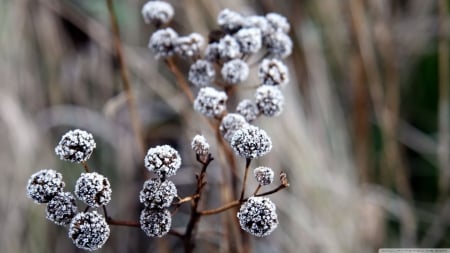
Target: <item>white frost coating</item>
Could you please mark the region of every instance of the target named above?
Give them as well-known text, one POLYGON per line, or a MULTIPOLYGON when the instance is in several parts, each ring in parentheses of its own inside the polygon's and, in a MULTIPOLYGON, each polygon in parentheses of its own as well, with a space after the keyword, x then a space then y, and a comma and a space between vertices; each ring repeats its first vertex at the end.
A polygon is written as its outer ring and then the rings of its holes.
POLYGON ((270 138, 265 131, 255 126, 247 124, 240 129, 236 131, 231 140, 231 145, 236 153, 240 156, 245 158, 252 159, 262 156, 266 154, 270 151, 272 147, 272 143, 270 138))
POLYGON ((71 220, 77 213, 77 207, 75 203, 75 197, 69 192, 60 192, 50 200, 47 205, 46 210, 46 218, 51 221, 58 225, 64 226, 70 224, 71 220))
POLYGON ((177 150, 168 145, 157 146, 149 149, 145 158, 145 167, 150 171, 154 173, 160 177, 169 177, 175 175, 177 170, 181 167, 181 158, 177 150))
POLYGON ((243 26, 244 22, 244 17, 240 14, 236 12, 232 11, 228 9, 224 9, 218 14, 217 21, 218 24, 224 31, 229 32, 233 32, 238 30, 243 26))
POLYGON ((226 62, 223 66, 221 72, 223 78, 227 83, 232 84, 236 84, 240 83, 244 81, 248 78, 249 72, 249 68, 247 64, 247 63, 240 59, 233 59, 233 60, 226 62))
POLYGON ((263 237, 268 235, 272 233, 276 228, 278 224, 278 220, 276 212, 276 207, 274 203, 269 199, 264 197, 250 197, 245 203, 241 205, 239 212, 237 214, 241 228, 245 231, 255 236, 259 237, 263 237))
POLYGON ((237 104, 236 112, 243 116, 244 116, 245 120, 250 123, 256 119, 259 115, 259 111, 256 105, 252 100, 248 99, 242 99, 244 100, 240 101, 238 105, 237 104))
POLYGON ((276 57, 285 58, 291 54, 293 45, 292 41, 289 36, 285 33, 281 31, 276 31, 272 33, 271 33, 264 37, 264 41, 263 39, 264 44, 269 52, 276 57))
POLYGON ((262 34, 260 29, 258 28, 241 28, 234 36, 239 44, 241 52, 249 54, 254 53, 261 49, 262 45, 262 34))
POLYGON ((258 109, 263 115, 271 117, 280 115, 283 110, 284 106, 284 97, 282 93, 277 86, 272 86, 264 85, 259 87, 256 91, 255 95, 255 99, 258 109))
POLYGON ((162 24, 166 24, 170 22, 174 15, 174 10, 172 6, 168 3, 163 1, 150 1, 143 5, 141 12, 145 22, 146 24, 152 23, 157 26, 161 25, 162 24))
POLYGON ((196 135, 193 139, 191 145, 191 147, 196 154, 196 155, 203 156, 207 156, 210 152, 210 146, 206 139, 203 135, 196 135))
POLYGON ((219 55, 222 60, 227 61, 232 59, 239 58, 241 55, 240 46, 236 39, 229 35, 225 36, 219 40, 218 45, 218 51, 219 55))
POLYGON ((268 167, 264 167, 262 166, 254 169, 254 176, 257 182, 261 185, 268 185, 272 183, 274 179, 274 173, 272 169, 268 167))
POLYGON ((171 223, 172 221, 170 212, 166 209, 150 209, 146 208, 141 211, 140 219, 141 229, 150 237, 161 237, 168 233, 171 227, 171 223))
POLYGON ((204 39, 200 34, 196 33, 191 34, 187 36, 179 37, 175 40, 175 52, 182 57, 189 58, 191 58, 200 54, 200 50, 203 45, 204 41, 204 39))
POLYGON ((32 175, 28 181, 27 188, 27 196, 37 203, 46 203, 50 201, 54 196, 61 192, 65 185, 62 178, 62 174, 55 171, 51 169, 45 169, 37 172, 32 175))
POLYGON ((220 60, 219 44, 218 42, 214 42, 208 44, 205 50, 205 53, 204 57, 207 61, 214 62, 220 60))
POLYGON ((98 173, 94 172, 88 173, 82 173, 77 180, 75 187, 75 193, 76 197, 88 205, 95 208, 101 206, 108 204, 111 199, 111 194, 112 192, 110 183, 108 179, 102 175, 98 173))
POLYGON ((146 207, 153 208, 166 208, 170 207, 174 199, 177 195, 177 191, 176 187, 172 181, 167 180, 163 181, 159 178, 151 178, 145 182, 139 196, 140 200, 146 207))
POLYGON ((76 129, 68 132, 63 135, 59 143, 55 148, 55 152, 61 160, 78 163, 84 162, 89 159, 96 145, 96 144, 91 133, 78 129, 76 129))
POLYGON ((264 59, 259 66, 259 70, 258 75, 262 85, 283 85, 289 83, 289 78, 288 69, 284 63, 277 59, 274 58, 270 59, 264 59))
POLYGON ((263 36, 267 35, 267 34, 272 32, 273 30, 272 26, 270 24, 266 18, 267 17, 262 16, 258 16, 256 15, 254 16, 250 16, 245 18, 245 22, 244 27, 249 28, 258 28, 261 32, 263 36))
POLYGON ((174 54, 175 46, 176 41, 178 37, 178 34, 171 28, 164 28, 166 29, 161 29, 154 32, 151 37, 148 46, 153 52, 154 53, 156 58, 166 58, 174 54))
POLYGON ((228 98, 225 92, 219 91, 213 88, 209 87, 203 87, 199 92, 194 102, 193 106, 195 110, 199 112, 208 117, 217 117, 224 113, 226 109, 226 102, 228 98))
POLYGON ((231 142, 231 140, 237 130, 241 129, 243 126, 248 124, 243 116, 239 114, 233 113, 229 113, 225 116, 224 116, 221 122, 219 129, 222 135, 226 141, 231 142))
POLYGON ((198 60, 193 64, 191 66, 188 75, 188 80, 196 86, 199 87, 204 87, 210 85, 214 81, 215 77, 215 70, 213 66, 210 62, 203 60, 198 60))
POLYGON ((267 20, 274 30, 283 31, 281 32, 288 33, 290 29, 290 25, 286 18, 283 16, 277 13, 269 13, 265 15, 267 20))
POLYGON ((102 247, 109 237, 110 233, 110 229, 103 216, 99 214, 95 211, 91 212, 82 212, 77 214, 72 220, 70 224, 68 236, 72 239, 75 246, 81 249, 92 251, 99 249, 102 247))

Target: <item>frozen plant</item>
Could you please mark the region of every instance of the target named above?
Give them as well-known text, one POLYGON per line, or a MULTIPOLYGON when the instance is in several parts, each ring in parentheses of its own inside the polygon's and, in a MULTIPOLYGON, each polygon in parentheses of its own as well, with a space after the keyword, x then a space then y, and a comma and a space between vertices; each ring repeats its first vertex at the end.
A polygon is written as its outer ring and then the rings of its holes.
POLYGON ((177 191, 176 187, 172 181, 167 180, 163 181, 159 178, 151 178, 145 182, 139 196, 140 202, 144 204, 146 207, 153 208, 167 208, 171 206, 173 200, 177 195, 177 191))
POLYGON ((255 99, 259 112, 268 117, 277 116, 283 111, 284 105, 284 97, 282 93, 278 88, 279 87, 273 86, 263 85, 256 90, 255 99))
POLYGON ((288 69, 284 63, 277 59, 273 58, 271 59, 264 59, 259 66, 259 70, 258 75, 262 85, 272 85, 274 86, 279 85, 283 85, 288 83, 289 79, 288 69))
POLYGON ((174 10, 172 6, 168 3, 163 1, 149 1, 142 7, 142 11, 141 12, 145 22, 147 23, 151 23, 158 27, 162 24, 166 24, 170 22, 174 15, 174 10))
POLYGON ((75 189, 75 194, 78 198, 91 207, 97 207, 102 206, 108 204, 111 199, 112 190, 108 179, 102 175, 98 173, 94 172, 88 173, 82 173, 76 182, 75 189))
POLYGON ((254 175, 257 182, 261 185, 268 185, 272 183, 274 179, 274 173, 272 169, 268 167, 261 166, 254 169, 254 175))
POLYGON ((174 43, 175 45, 175 51, 179 56, 187 58, 192 58, 196 56, 199 56, 200 52, 200 50, 204 42, 204 41, 203 37, 199 34, 197 33, 193 33, 189 35, 177 38, 174 43))
POLYGON ((226 110, 226 102, 228 98, 225 92, 219 91, 213 88, 209 87, 205 87, 200 89, 194 102, 193 106, 195 110, 208 117, 220 117, 226 110))
POLYGON ((270 234, 275 230, 278 225, 278 218, 276 212, 276 207, 274 203, 269 199, 264 197, 250 197, 245 203, 241 205, 239 212, 237 214, 241 228, 247 232, 258 237, 262 237, 266 236, 270 234))
POLYGON ((234 113, 230 113, 223 117, 223 118, 219 127, 219 129, 222 135, 226 141, 231 142, 232 138, 237 130, 241 129, 244 125, 248 124, 247 123, 245 119, 242 115, 234 113))
POLYGON ((76 215, 78 211, 75 201, 75 197, 69 192, 60 192, 55 196, 47 203, 46 212, 46 218, 51 221, 58 225, 64 226, 69 224, 74 216, 76 215))
POLYGON ((215 76, 215 70, 212 64, 209 62, 205 60, 198 60, 193 64, 191 65, 189 71, 188 76, 188 80, 196 86, 200 87, 204 87, 209 85, 213 83, 215 76))
POLYGON ((82 212, 77 214, 71 221, 69 229, 69 236, 77 247, 85 250, 92 251, 96 250, 102 247, 109 237, 110 233, 109 227, 106 221, 103 216, 99 214, 95 211, 91 212, 82 212))
POLYGON ((243 116, 248 123, 250 123, 254 121, 259 115, 260 114, 259 110, 254 101, 253 101, 249 99, 244 99, 240 101, 236 108, 236 112, 243 116))
POLYGON ((178 38, 178 35, 173 29, 169 28, 164 28, 166 29, 161 29, 155 32, 151 37, 148 46, 154 53, 157 59, 158 58, 165 58, 169 57, 173 55, 175 51, 176 42, 178 38))
POLYGON ((81 163, 87 161, 90 157, 93 151, 96 147, 96 144, 91 133, 78 129, 70 131, 63 135, 59 143, 55 148, 55 152, 61 160, 77 163, 81 163))
POLYGON ((152 209, 150 208, 146 208, 142 210, 140 217, 140 221, 141 229, 150 237, 161 237, 169 232, 171 226, 172 220, 170 212, 166 209, 160 209, 156 208, 152 209))
POLYGON ((39 203, 47 203, 55 196, 64 188, 65 184, 62 179, 62 174, 55 171, 51 169, 45 169, 37 172, 32 175, 28 181, 27 188, 27 194, 29 198, 33 199, 34 202, 39 203))
POLYGON ((177 171, 181 165, 181 158, 177 150, 168 145, 157 146, 149 149, 145 158, 145 167, 150 171, 154 173, 160 177, 169 177, 175 175, 177 171))
POLYGON ((249 74, 249 68, 247 64, 247 63, 240 59, 233 59, 233 60, 226 62, 223 66, 221 72, 223 78, 227 83, 232 84, 237 84, 242 82, 246 80, 249 74))
POLYGON ((235 132, 231 140, 231 145, 235 151, 238 155, 250 159, 252 159, 263 156, 269 152, 272 148, 272 143, 270 138, 265 131, 255 126, 254 126, 248 124, 239 129, 235 132))

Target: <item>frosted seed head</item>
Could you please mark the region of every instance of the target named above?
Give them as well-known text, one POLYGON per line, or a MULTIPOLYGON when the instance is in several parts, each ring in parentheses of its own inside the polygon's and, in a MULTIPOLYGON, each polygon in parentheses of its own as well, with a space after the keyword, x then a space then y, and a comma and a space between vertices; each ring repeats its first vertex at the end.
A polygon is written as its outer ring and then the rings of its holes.
POLYGON ((263 185, 268 185, 272 183, 274 179, 274 173, 272 169, 268 167, 262 167, 262 166, 254 169, 254 175, 256 180, 260 185, 265 186, 263 185))
POLYGON ((266 236, 270 234, 275 230, 278 225, 278 220, 276 212, 276 207, 274 203, 269 199, 264 197, 250 197, 246 202, 242 204, 239 211, 237 215, 241 228, 245 231, 253 235, 258 237, 262 237, 266 236))
POLYGON ((110 183, 108 179, 102 175, 98 173, 94 172, 88 173, 82 173, 77 180, 75 187, 75 194, 77 198, 85 203, 91 207, 97 207, 102 206, 108 204, 111 199, 111 194, 112 192, 110 183))
POLYGON ((96 144, 91 133, 78 129, 74 129, 76 130, 71 130, 63 135, 59 143, 55 148, 55 152, 61 160, 67 161, 75 163, 79 163, 87 161, 90 157, 96 145, 96 144))
POLYGON ((172 6, 168 3, 163 1, 150 1, 143 5, 141 12, 144 19, 145 23, 149 24, 151 23, 158 27, 162 24, 166 24, 170 22, 174 15, 174 10, 172 6))
POLYGON ((226 102, 228 98, 225 92, 219 91, 213 88, 209 87, 201 88, 194 102, 193 106, 195 110, 199 112, 208 117, 218 117, 223 114, 226 110, 226 102))
POLYGON ((269 52, 274 56, 281 58, 285 58, 291 54, 293 45, 292 41, 289 36, 285 33, 281 31, 276 31, 274 32, 269 34, 265 36, 263 40, 264 44, 269 52))
POLYGON ((237 104, 236 112, 243 116, 247 122, 251 123, 252 122, 259 116, 259 111, 256 105, 252 100, 248 99, 242 99, 244 100, 240 101, 238 105, 237 104))
POLYGON ((221 72, 222 76, 227 83, 232 84, 236 84, 240 83, 244 81, 248 78, 249 72, 249 68, 247 64, 247 63, 240 59, 233 59, 233 60, 226 62, 223 66, 221 72))
POLYGON ((228 61, 232 59, 239 58, 241 55, 240 46, 236 39, 229 35, 225 36, 219 40, 218 45, 218 51, 220 59, 224 61, 228 61))
POLYGON ((175 46, 176 41, 178 37, 178 34, 171 28, 164 28, 166 29, 161 29, 154 32, 151 37, 148 46, 153 52, 155 55, 156 59, 162 58, 166 58, 171 56, 174 54, 175 46))
POLYGON ((217 22, 222 29, 226 32, 229 33, 233 33, 237 31, 243 26, 245 18, 240 14, 236 12, 232 11, 228 9, 224 9, 219 13, 217 18, 217 22))
POLYGON ((186 58, 194 58, 192 57, 197 56, 200 54, 200 50, 203 45, 204 41, 203 37, 199 34, 197 33, 193 33, 189 35, 182 37, 178 37, 175 41, 175 52, 180 56, 186 58))
POLYGON ((272 85, 274 86, 279 85, 283 85, 289 82, 289 78, 288 69, 285 64, 281 61, 277 59, 273 58, 274 59, 264 59, 261 63, 259 67, 259 71, 258 75, 262 85, 272 85))
POLYGON ((169 177, 175 175, 177 171, 181 165, 181 158, 177 150, 168 145, 160 145, 162 146, 157 146, 149 149, 145 158, 145 167, 150 171, 154 173, 160 177, 169 177))
POLYGON ((280 115, 283 110, 284 106, 284 97, 281 91, 275 86, 271 86, 263 85, 256 90, 255 99, 258 109, 263 115, 271 117, 280 115))
POLYGON ((69 236, 72 240, 76 247, 80 248, 85 250, 92 251, 99 249, 103 246, 109 237, 110 233, 109 227, 106 221, 103 216, 99 214, 95 211, 91 212, 83 212, 79 213, 71 220, 69 230, 69 236))
POLYGON ((151 178, 145 182, 141 191, 140 192, 140 202, 144 204, 146 207, 153 208, 165 208, 170 207, 174 199, 177 195, 177 190, 173 182, 168 180, 163 181, 159 178, 151 178))
POLYGON ((64 226, 70 224, 71 220, 77 213, 77 207, 75 203, 75 197, 69 192, 60 192, 52 198, 48 203, 46 209, 46 218, 51 221, 58 225, 64 226))
POLYGON ((258 28, 241 28, 234 36, 239 44, 241 52, 249 54, 255 53, 262 48, 262 34, 260 29, 258 28))
POLYGON ((280 31, 286 33, 288 33, 290 29, 290 25, 286 18, 283 16, 277 13, 269 13, 265 16, 267 20, 274 30, 280 31))
POLYGON ((272 147, 272 143, 270 138, 265 131, 255 126, 247 124, 240 129, 236 131, 231 140, 231 145, 236 153, 240 156, 245 158, 252 159, 262 156, 266 154, 270 151, 272 147))
POLYGON ((170 212, 166 209, 152 209, 146 208, 141 211, 140 220, 141 229, 150 237, 161 237, 165 235, 169 232, 171 225, 172 220, 170 212))
POLYGON ((231 142, 231 140, 237 130, 241 129, 243 126, 248 124, 243 116, 239 114, 233 113, 229 113, 225 116, 224 116, 221 122, 219 129, 222 135, 226 141, 231 142))
POLYGON ((208 61, 212 62, 216 62, 220 60, 219 44, 218 42, 214 42, 208 44, 205 50, 205 53, 204 58, 208 61))
POLYGON ((267 17, 262 16, 258 16, 256 15, 254 16, 250 16, 245 18, 245 22, 244 27, 249 28, 258 28, 260 31, 262 36, 264 36, 274 31, 272 27, 266 18, 267 17))
POLYGON ((191 66, 188 75, 188 80, 196 86, 199 87, 204 87, 209 85, 214 82, 215 76, 215 70, 212 64, 209 62, 205 60, 198 60, 193 64, 191 66))
POLYGON ((196 135, 193 139, 191 145, 191 147, 196 154, 196 155, 201 156, 207 156, 210 152, 210 146, 207 141, 205 137, 202 135, 196 135))
POLYGON ((45 169, 37 172, 32 175, 28 181, 27 188, 27 196, 37 203, 46 203, 50 201, 54 196, 61 192, 65 185, 62 178, 62 174, 55 171, 51 169, 45 169))

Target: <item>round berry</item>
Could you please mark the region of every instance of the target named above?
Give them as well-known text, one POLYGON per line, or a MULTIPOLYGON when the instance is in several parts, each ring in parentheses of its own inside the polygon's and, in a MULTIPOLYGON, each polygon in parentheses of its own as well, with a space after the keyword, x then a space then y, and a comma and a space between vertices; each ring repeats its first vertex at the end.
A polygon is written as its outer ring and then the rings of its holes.
POLYGON ((260 114, 258 108, 255 103, 251 100, 247 99, 243 99, 237 106, 236 111, 238 113, 244 117, 246 121, 250 123, 254 121, 259 115, 260 114))
POLYGON ((62 178, 62 174, 55 171, 51 169, 45 169, 37 172, 32 175, 28 181, 27 188, 27 193, 28 197, 32 199, 37 203, 46 203, 50 201, 54 196, 61 192, 65 185, 62 178))
POLYGON ((254 175, 257 182, 261 185, 268 185, 272 183, 274 179, 274 173, 272 169, 268 167, 262 167, 262 166, 254 169, 254 175))
POLYGON ((103 216, 99 214, 95 211, 91 212, 83 212, 79 213, 74 217, 70 223, 69 232, 69 237, 72 239, 75 246, 81 249, 92 251, 96 250, 102 247, 109 237, 110 233, 109 227, 106 221, 103 216))
POLYGON ((157 26, 159 26, 162 24, 166 24, 170 22, 174 15, 174 10, 172 6, 168 3, 163 1, 149 1, 142 7, 142 11, 141 12, 144 19, 145 23, 151 23, 157 26))
POLYGON ((141 229, 150 237, 161 237, 168 233, 170 229, 172 220, 170 212, 166 209, 152 209, 146 208, 141 211, 140 219, 141 229))
POLYGON ((264 115, 270 117, 274 116, 278 116, 283 111, 284 105, 284 97, 282 93, 278 88, 279 87, 273 86, 263 85, 256 90, 255 99, 258 110, 264 115))
POLYGON ((71 220, 77 213, 77 207, 75 203, 75 197, 69 192, 60 192, 50 200, 47 205, 46 210, 46 218, 51 221, 58 225, 64 226, 69 224, 71 220))
POLYGON ((151 37, 148 46, 153 52, 158 60, 158 58, 167 58, 173 55, 174 54, 175 46, 176 41, 178 37, 178 34, 171 28, 164 28, 166 29, 161 29, 154 32, 151 37))
POLYGON ((213 88, 209 87, 205 87, 200 89, 196 98, 193 105, 194 109, 199 112, 208 117, 218 117, 222 115, 226 110, 226 102, 228 98, 225 92, 219 91, 213 88))
POLYGON ((210 85, 214 81, 215 77, 215 70, 212 64, 209 62, 205 60, 198 60, 193 64, 191 65, 188 74, 188 80, 196 86, 198 87, 202 87, 210 85))
POLYGON ((96 144, 91 133, 78 129, 76 129, 68 132, 63 135, 59 143, 55 148, 55 152, 61 160, 77 163, 84 162, 89 159, 96 145, 96 144))
POLYGON ((227 83, 232 84, 237 84, 242 82, 246 80, 249 74, 249 68, 246 62, 240 59, 233 59, 233 60, 226 62, 223 66, 221 72, 223 78, 227 83))
POLYGON ((82 173, 78 179, 75 186, 75 194, 77 198, 81 200, 88 205, 95 208, 101 206, 108 204, 111 199, 111 194, 112 192, 109 180, 101 174, 94 172, 89 173, 82 173))
POLYGON ((264 197, 250 197, 240 208, 239 212, 237 214, 241 228, 245 231, 255 236, 259 237, 263 237, 268 235, 272 233, 276 228, 278 224, 278 220, 276 212, 276 207, 274 203, 269 199, 264 197))
POLYGON ((225 116, 224 116, 219 127, 219 129, 222 135, 226 141, 231 142, 232 138, 237 130, 241 129, 244 125, 248 124, 243 116, 239 114, 233 113, 229 113, 225 116))
POLYGON ((272 58, 274 59, 264 59, 260 65, 259 67, 259 71, 258 75, 262 85, 273 85, 273 86, 286 84, 289 80, 288 73, 288 69, 284 63, 277 59, 272 58))
POLYGON ((177 196, 177 190, 173 182, 168 180, 163 181, 159 178, 152 178, 144 182, 143 188, 140 192, 140 202, 144 204, 146 207, 153 208, 163 208, 170 207, 175 196, 177 196))
POLYGON ((202 135, 196 135, 193 139, 191 145, 191 147, 196 154, 196 155, 201 156, 207 156, 210 152, 210 146, 207 141, 205 137, 202 135))
POLYGON ((149 149, 145 158, 145 167, 150 171, 154 173, 160 177, 169 177, 175 175, 177 170, 181 167, 181 158, 177 150, 168 145, 161 145, 163 146, 158 146, 149 149))
POLYGON ((253 159, 257 157, 260 157, 266 154, 271 150, 272 146, 271 140, 265 131, 255 126, 247 124, 240 129, 236 131, 231 140, 231 145, 237 154, 241 156, 249 159, 253 159))

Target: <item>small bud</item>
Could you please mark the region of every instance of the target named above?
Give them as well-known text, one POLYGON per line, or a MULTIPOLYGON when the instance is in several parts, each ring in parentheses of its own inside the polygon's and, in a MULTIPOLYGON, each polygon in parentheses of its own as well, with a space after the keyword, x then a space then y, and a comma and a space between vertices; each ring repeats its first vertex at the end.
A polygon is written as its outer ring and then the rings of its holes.
POLYGON ((262 45, 262 37, 261 30, 258 28, 243 28, 238 31, 234 36, 239 44, 241 52, 248 54, 256 53, 257 51, 261 49, 262 45))
POLYGON ((225 116, 224 116, 221 122, 219 129, 222 135, 226 141, 231 142, 232 138, 237 130, 238 130, 244 127, 243 126, 248 124, 245 119, 244 117, 239 114, 233 113, 229 113, 225 116))
POLYGON ((259 78, 261 82, 262 85, 273 85, 271 86, 282 85, 288 83, 289 79, 288 73, 288 69, 284 63, 277 59, 272 58, 274 59, 264 59, 260 65, 259 68, 259 78))
POLYGON ((233 59, 238 58, 241 56, 240 46, 236 39, 230 35, 226 35, 226 36, 220 39, 218 43, 218 51, 220 58, 224 61, 228 61, 233 59))
POLYGON ((71 220, 77 213, 77 207, 75 203, 75 197, 69 192, 60 192, 50 200, 47 205, 46 210, 46 218, 51 221, 58 225, 64 226, 70 224, 71 220))
POLYGON ((108 179, 102 175, 95 172, 89 173, 82 173, 78 179, 75 186, 75 194, 77 198, 81 200, 88 205, 95 208, 101 206, 108 204, 111 199, 111 194, 112 192, 110 183, 108 179))
POLYGON ((151 178, 145 182, 141 191, 140 192, 140 202, 144 204, 146 207, 153 208, 165 208, 170 207, 175 196, 177 196, 177 191, 176 187, 172 181, 167 180, 163 181, 159 178, 151 178))
POLYGON ((192 148, 196 154, 196 155, 201 156, 207 156, 210 152, 210 146, 207 141, 205 137, 202 135, 196 135, 193 139, 191 145, 192 148))
POLYGON ((274 173, 272 169, 268 167, 258 167, 254 169, 254 175, 256 180, 260 185, 265 186, 263 185, 268 185, 272 183, 274 179, 274 173))
POLYGON ((208 117, 218 117, 223 114, 226 110, 226 102, 228 98, 225 92, 219 91, 213 88, 209 87, 205 87, 200 89, 196 98, 193 105, 194 109, 199 112, 208 117))
POLYGON ((140 219, 141 229, 150 237, 161 237, 165 235, 169 232, 171 225, 172 220, 170 212, 166 209, 152 209, 146 208, 141 211, 140 219))
POLYGON ((160 26, 162 24, 166 24, 170 22, 174 15, 174 9, 169 3, 161 1, 150 1, 145 4, 144 5, 141 12, 144 19, 145 23, 152 23, 156 26, 160 26))
POLYGON ((222 29, 226 32, 229 33, 233 33, 237 31, 242 27, 244 23, 244 19, 242 15, 236 12, 232 11, 228 9, 224 9, 219 13, 217 18, 217 22, 222 29))
POLYGON ((109 238, 110 232, 109 226, 103 216, 99 214, 95 211, 91 212, 82 212, 77 214, 71 221, 69 229, 69 236, 73 241, 76 247, 89 251, 93 251, 101 248, 107 240, 109 238))
POLYGON ((215 76, 215 71, 213 65, 209 62, 205 60, 198 60, 193 64, 191 66, 188 75, 188 80, 196 86, 199 87, 203 87, 208 86, 212 83, 214 82, 215 76))
POLYGON ((62 179, 62 174, 50 169, 44 169, 46 170, 41 170, 33 174, 28 181, 27 188, 27 193, 28 197, 32 199, 37 203, 47 203, 55 196, 60 192, 61 192, 65 184, 62 179))
POLYGON ((96 144, 91 133, 78 129, 76 129, 68 132, 63 135, 59 143, 55 148, 55 152, 61 160, 67 161, 75 163, 79 163, 87 161, 90 157, 96 145, 96 144))
POLYGON ((279 87, 273 86, 263 85, 256 90, 255 99, 258 109, 263 115, 271 117, 280 115, 283 110, 284 106, 284 97, 282 93, 278 88, 279 87))
POLYGON ((275 13, 268 13, 265 17, 274 30, 280 31, 286 33, 288 33, 290 29, 290 25, 286 18, 283 16, 279 14, 275 13))
POLYGON ((175 175, 177 171, 181 165, 181 158, 177 150, 168 145, 161 145, 163 146, 158 146, 149 149, 145 158, 145 167, 150 171, 154 173, 160 177, 169 177, 175 175))
POLYGON ((227 83, 232 84, 237 84, 242 82, 246 80, 249 74, 249 68, 247 64, 247 63, 240 59, 233 59, 233 60, 226 62, 223 66, 221 72, 222 76, 227 83))
POLYGON ((255 103, 251 100, 247 99, 243 99, 237 106, 236 111, 238 113, 243 116, 244 116, 245 120, 249 123, 253 122, 259 115, 260 114, 258 109, 255 103))
POLYGON ((270 151, 272 147, 272 143, 269 137, 265 131, 255 126, 249 125, 244 125, 241 129, 237 130, 233 136, 231 141, 231 145, 237 154, 241 156, 249 159, 253 159, 257 157, 260 157, 266 154, 270 151))
POLYGON ((276 212, 276 207, 274 203, 269 199, 264 197, 250 197, 246 202, 242 204, 238 213, 237 214, 241 228, 245 231, 255 236, 259 237, 263 237, 268 235, 272 233, 276 228, 278 224, 278 220, 276 212))
POLYGON ((166 29, 161 29, 154 32, 151 37, 148 46, 153 52, 154 53, 156 58, 166 58, 171 56, 174 54, 175 46, 176 41, 178 37, 178 34, 171 28, 164 28, 166 29))
POLYGON ((285 33, 281 31, 276 31, 272 33, 271 33, 264 37, 263 42, 269 52, 276 57, 285 58, 291 54, 293 45, 292 41, 289 36, 285 33))
POLYGON ((186 58, 194 58, 192 57, 197 56, 200 54, 200 50, 204 42, 204 41, 203 37, 199 34, 197 33, 193 33, 188 36, 180 37, 178 37, 175 41, 175 52, 180 56, 186 58))

